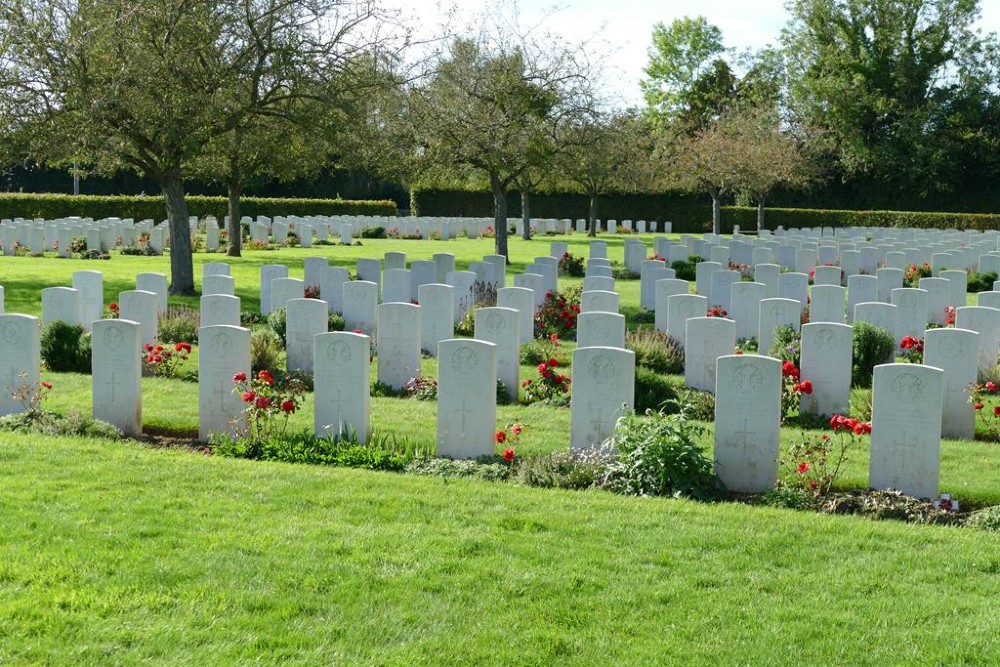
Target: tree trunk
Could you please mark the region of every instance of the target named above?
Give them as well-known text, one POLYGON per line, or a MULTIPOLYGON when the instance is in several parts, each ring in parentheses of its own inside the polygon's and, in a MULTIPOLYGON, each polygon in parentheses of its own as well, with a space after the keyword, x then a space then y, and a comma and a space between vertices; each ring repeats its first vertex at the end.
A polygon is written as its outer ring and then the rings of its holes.
POLYGON ((522 238, 525 240, 531 240, 531 235, 530 222, 531 218, 530 211, 530 204, 531 194, 528 187, 522 187, 521 190, 522 220, 523 229, 522 230, 522 238))
POLYGON ((498 255, 503 255, 509 262, 508 249, 507 206, 506 193, 497 175, 491 174, 490 179, 494 202, 495 253, 498 255))
POLYGON ((589 206, 588 229, 588 236, 593 237, 597 237, 597 195, 593 193, 589 197, 589 206))
POLYGON ((242 235, 242 228, 240 223, 241 217, 241 201, 242 185, 237 183, 228 183, 228 213, 230 222, 227 231, 229 242, 227 253, 229 257, 241 257, 242 235))
POLYGON ((721 198, 718 193, 713 191, 710 194, 712 198, 712 212, 713 234, 717 235, 721 234, 721 198))
POLYGON ((171 279, 169 293, 176 295, 195 295, 193 271, 192 248, 188 209, 186 203, 180 168, 175 168, 163 174, 157 179, 164 195, 169 223, 171 279))
POLYGON ((759 196, 757 203, 757 229, 758 235, 764 228, 765 196, 759 196))

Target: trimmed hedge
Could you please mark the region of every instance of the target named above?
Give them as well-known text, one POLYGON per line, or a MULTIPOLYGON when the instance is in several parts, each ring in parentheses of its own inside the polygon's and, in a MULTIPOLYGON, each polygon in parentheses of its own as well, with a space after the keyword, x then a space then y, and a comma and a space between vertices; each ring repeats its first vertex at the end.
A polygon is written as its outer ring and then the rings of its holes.
MULTIPOLYGON (((765 225, 767 229, 802 227, 898 227, 983 230, 1000 228, 1000 215, 992 214, 768 208, 765 212, 765 225)), ((692 195, 665 193, 664 194, 606 195, 598 198, 598 219, 672 221, 674 232, 697 233, 711 230, 711 206, 692 195)), ((427 189, 411 191, 411 208, 414 215, 490 217, 494 214, 491 193, 483 192, 427 189)), ((588 198, 578 194, 534 194, 532 198, 532 217, 581 219, 588 217, 588 198)), ((722 233, 731 233, 735 224, 748 231, 755 230, 757 210, 753 207, 724 206, 722 210, 722 233)), ((508 213, 513 219, 520 216, 520 194, 514 191, 508 195, 508 213)))
MULTIPOLYGON (((108 217, 162 220, 166 218, 165 202, 162 196, 107 196, 17 193, 0 193, 0 218, 37 218, 50 219, 74 216, 98 219, 108 217)), ((249 217, 263 216, 352 215, 396 216, 396 204, 389 200, 366 201, 358 200, 243 197, 241 201, 241 214, 249 217)), ((226 197, 186 196, 190 216, 203 217, 211 215, 221 221, 227 213, 228 201, 226 197)))

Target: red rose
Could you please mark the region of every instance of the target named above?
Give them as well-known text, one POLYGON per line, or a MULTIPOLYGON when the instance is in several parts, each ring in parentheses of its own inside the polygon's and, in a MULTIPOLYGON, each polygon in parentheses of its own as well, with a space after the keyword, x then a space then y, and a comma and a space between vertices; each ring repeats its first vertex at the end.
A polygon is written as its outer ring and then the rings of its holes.
POLYGON ((1000 416, 1000 405, 996 405, 998 406, 994 406, 994 416, 1000 416))
POLYGON ((806 380, 800 383, 800 391, 807 395, 811 395, 813 392, 813 387, 811 381, 806 380))
POLYGON ((255 407, 260 409, 264 409, 270 406, 270 399, 264 396, 258 396, 254 403, 255 407))
POLYGON ((268 385, 273 385, 273 379, 270 373, 266 370, 261 370, 258 374, 258 379, 264 382, 268 385))
POLYGON ((241 400, 246 403, 251 403, 256 397, 255 392, 251 391, 245 391, 241 396, 241 400))
POLYGON ((291 400, 284 400, 280 406, 281 410, 287 414, 289 414, 293 412, 295 408, 295 403, 291 400))
POLYGON ((153 346, 150 344, 148 343, 144 345, 144 350, 148 352, 153 350, 153 346))
POLYGON ((545 373, 547 369, 547 365, 543 362, 544 363, 540 363, 537 367, 538 372, 543 374, 545 373))
POLYGON ((974 410, 981 410, 984 406, 984 404, 980 402, 973 404, 974 410))
POLYGON ((809 470, 810 466, 809 462, 802 461, 798 466, 796 471, 800 474, 804 474, 809 470))
POLYGON ((234 374, 233 379, 234 383, 241 383, 247 381, 247 376, 245 372, 241 371, 234 374))
POLYGON ((994 394, 997 390, 997 385, 991 381, 988 381, 985 385, 986 390, 994 394))
POLYGON ((505 443, 507 439, 507 435, 506 431, 501 429, 496 431, 495 436, 495 441, 499 444, 505 443))
POLYGON ((515 453, 513 449, 508 448, 503 451, 502 456, 504 460, 509 462, 513 461, 515 457, 515 453))
POLYGON ((557 360, 554 358, 550 358, 547 363, 547 365, 551 368, 557 367, 559 365, 557 360))
POLYGON ((43 388, 51 390, 53 386, 50 382, 47 381, 43 381, 40 383, 43 388))
POLYGON ((522 426, 519 424, 514 424, 511 429, 511 431, 514 436, 518 436, 521 434, 522 430, 522 426))

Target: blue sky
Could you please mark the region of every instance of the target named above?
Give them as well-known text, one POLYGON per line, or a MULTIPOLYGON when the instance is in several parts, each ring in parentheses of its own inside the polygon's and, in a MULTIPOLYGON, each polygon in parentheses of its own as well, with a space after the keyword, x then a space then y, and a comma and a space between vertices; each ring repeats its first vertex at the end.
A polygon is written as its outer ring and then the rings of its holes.
MULTIPOLYGON (((545 28, 567 39, 591 41, 593 54, 603 54, 606 86, 626 104, 642 104, 639 85, 651 40, 652 28, 657 21, 668 23, 677 17, 701 15, 721 29, 726 46, 738 50, 759 48, 776 42, 787 19, 783 0, 655 0, 567 0, 559 4, 542 0, 523 0, 517 4, 522 25, 533 25, 542 20, 545 28)), ((449 7, 454 9, 456 22, 482 14, 486 6, 496 6, 495 0, 386 0, 389 6, 398 7, 404 14, 419 17, 419 25, 430 32, 441 25, 449 7)), ((980 25, 986 31, 1000 31, 1000 0, 981 0, 982 18, 980 25)))

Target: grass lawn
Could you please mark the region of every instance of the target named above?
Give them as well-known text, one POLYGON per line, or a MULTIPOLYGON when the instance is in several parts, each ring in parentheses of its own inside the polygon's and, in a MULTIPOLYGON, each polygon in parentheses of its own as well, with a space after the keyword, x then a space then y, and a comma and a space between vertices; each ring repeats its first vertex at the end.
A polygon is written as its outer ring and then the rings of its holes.
MULTIPOLYGON (((0 665, 49 663, 292 664, 587 664, 626 663, 819 664, 987 664, 1000 662, 996 601, 1000 591, 1000 535, 953 527, 921 526, 722 503, 623 497, 604 492, 568 492, 497 483, 226 459, 131 442, 0 433, 0 665)), ((0 283, 6 287, 6 311, 40 315, 39 289, 69 283, 74 270, 99 269, 105 274, 105 303, 133 286, 136 272, 169 272, 169 259, 114 255, 110 261, 0 257, 0 283)), ((301 278, 304 257, 325 256, 338 265, 400 249, 412 260, 451 251, 462 268, 494 250, 492 239, 445 241, 364 240, 362 246, 248 252, 231 266, 245 310, 257 310, 260 264, 285 263, 301 278)), ((1000 504, 1000 457, 995 443, 944 441, 941 446, 941 490, 976 506, 1000 504)), ((143 378, 143 418, 146 431, 184 437, 197 432, 197 384, 179 380, 143 378)), ((498 407, 498 427, 517 421, 526 425, 518 454, 543 454, 569 446, 569 409, 536 405, 498 407)), ((434 443, 436 402, 373 397, 372 426, 428 450, 434 443)), ((45 409, 90 412, 90 376, 42 372, 54 385, 45 409)), ((513 272, 547 251, 550 240, 569 240, 571 253, 586 257, 586 236, 510 239, 513 272)), ((838 486, 857 489, 867 484, 868 454, 862 447, 849 461, 838 486)), ((638 314, 639 282, 618 280, 623 313, 638 314)), ((312 429, 312 400, 308 397, 288 428, 312 429)), ((604 236, 611 259, 622 261, 624 237, 604 236)), ((221 254, 196 254, 196 282, 204 261, 230 261, 221 254)), ((782 429, 783 450, 801 436, 799 429, 782 429)), ((436 361, 424 359, 423 374, 436 377, 436 361)), ((196 298, 171 298, 171 304, 198 307, 196 298)), ((711 455, 711 428, 700 444, 711 455)), ((522 379, 536 376, 532 367, 522 367, 522 379)))
POLYGON ((1000 536, 955 528, 910 526, 725 504, 708 505, 676 500, 627 498, 596 492, 549 491, 499 484, 222 459, 120 443, 4 435, 0 445, 0 658, 4 664, 88 664, 149 662, 179 664, 331 663, 398 664, 608 664, 990 664, 1000 660, 995 604, 1000 591, 1000 536))

